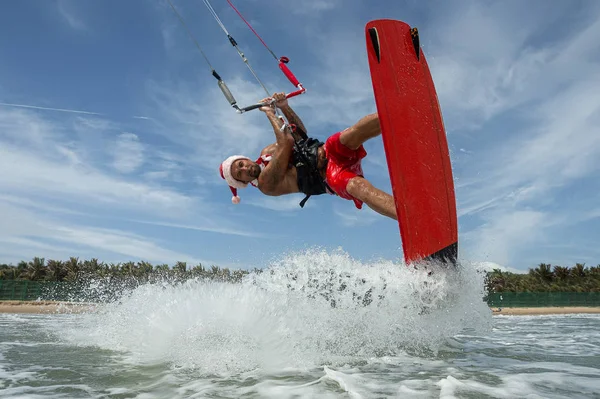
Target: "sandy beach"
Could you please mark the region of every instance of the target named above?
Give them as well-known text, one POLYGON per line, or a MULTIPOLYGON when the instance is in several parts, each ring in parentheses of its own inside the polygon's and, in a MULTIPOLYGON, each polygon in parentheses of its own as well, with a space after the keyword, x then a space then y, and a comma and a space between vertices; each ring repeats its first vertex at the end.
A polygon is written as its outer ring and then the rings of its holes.
MULTIPOLYGON (((30 302, 22 301, 0 301, 0 313, 34 313, 38 314, 59 313, 81 313, 87 311, 93 311, 95 304, 85 303, 58 302, 48 301, 34 301, 30 302)), ((600 307, 534 307, 512 308, 503 308, 491 307, 490 310, 493 315, 538 315, 561 314, 596 314, 600 313, 600 307)))
POLYGON ((59 313, 80 313, 94 308, 94 304, 82 303, 61 302, 49 301, 0 301, 0 313, 34 313, 38 314, 59 313))
POLYGON ((593 314, 600 313, 600 307, 534 307, 512 308, 501 308, 493 307, 491 309, 494 315, 538 315, 561 314, 593 314))

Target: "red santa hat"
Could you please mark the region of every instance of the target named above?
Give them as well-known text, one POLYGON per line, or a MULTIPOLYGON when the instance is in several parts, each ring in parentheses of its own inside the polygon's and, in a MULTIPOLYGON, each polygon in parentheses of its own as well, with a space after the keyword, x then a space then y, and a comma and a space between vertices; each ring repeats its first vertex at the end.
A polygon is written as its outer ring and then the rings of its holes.
POLYGON ((245 188, 249 184, 236 179, 232 176, 231 171, 232 164, 239 159, 251 159, 247 157, 242 155, 232 155, 222 162, 219 168, 220 175, 229 185, 231 191, 233 195, 232 199, 232 203, 237 204, 240 202, 240 198, 237 194, 237 189, 245 188))

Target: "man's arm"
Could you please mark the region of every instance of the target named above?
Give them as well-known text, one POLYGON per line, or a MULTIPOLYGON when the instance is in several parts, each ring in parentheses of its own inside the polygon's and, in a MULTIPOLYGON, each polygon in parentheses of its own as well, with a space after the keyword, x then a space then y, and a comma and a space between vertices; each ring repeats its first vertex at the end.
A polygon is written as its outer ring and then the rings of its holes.
POLYGON ((289 105, 284 92, 280 93, 275 93, 274 98, 276 102, 277 107, 281 109, 289 124, 292 124, 296 126, 296 132, 291 133, 296 141, 307 138, 307 131, 302 121, 289 105))
POLYGON ((290 124, 296 125, 296 131, 292 133, 296 141, 307 138, 307 131, 302 121, 289 105, 286 105, 282 107, 279 107, 290 124))
POLYGON ((289 161, 293 151, 294 140, 292 136, 287 134, 286 130, 281 130, 282 123, 275 113, 273 108, 268 106, 259 108, 265 113, 273 128, 276 139, 276 149, 269 163, 261 173, 258 180, 258 186, 263 193, 268 194, 278 192, 278 188, 286 175, 289 161))

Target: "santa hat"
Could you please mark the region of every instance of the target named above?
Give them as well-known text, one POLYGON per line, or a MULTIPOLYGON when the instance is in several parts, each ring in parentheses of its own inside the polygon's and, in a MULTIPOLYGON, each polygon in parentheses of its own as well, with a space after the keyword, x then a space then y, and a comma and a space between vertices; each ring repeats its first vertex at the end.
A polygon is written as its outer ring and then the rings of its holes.
POLYGON ((239 159, 249 159, 248 157, 241 155, 234 155, 229 157, 224 161, 220 164, 219 170, 221 177, 226 180, 229 185, 231 191, 233 195, 232 199, 232 203, 237 204, 240 202, 240 198, 237 194, 237 189, 245 188, 248 183, 243 182, 236 179, 232 176, 231 171, 231 167, 234 162, 239 159))

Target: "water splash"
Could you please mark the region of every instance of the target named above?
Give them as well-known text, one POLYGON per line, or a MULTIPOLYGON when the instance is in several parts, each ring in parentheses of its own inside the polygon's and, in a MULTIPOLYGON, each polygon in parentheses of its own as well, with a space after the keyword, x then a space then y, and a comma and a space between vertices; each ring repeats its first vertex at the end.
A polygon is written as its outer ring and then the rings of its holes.
POLYGON ((456 273, 435 272, 429 277, 426 270, 410 268, 386 259, 363 264, 341 250, 331 252, 313 249, 303 252, 288 254, 273 262, 260 273, 251 273, 240 283, 231 283, 191 280, 178 284, 156 283, 143 285, 126 293, 120 299, 84 316, 83 326, 61 332, 63 338, 80 345, 90 345, 122 352, 131 362, 147 364, 168 363, 174 367, 210 375, 235 373, 259 369, 274 372, 287 368, 301 369, 327 365, 363 362, 371 358, 406 353, 435 354, 449 338, 467 328, 479 330, 489 328, 491 317, 489 309, 483 301, 483 276, 465 265, 456 273))

